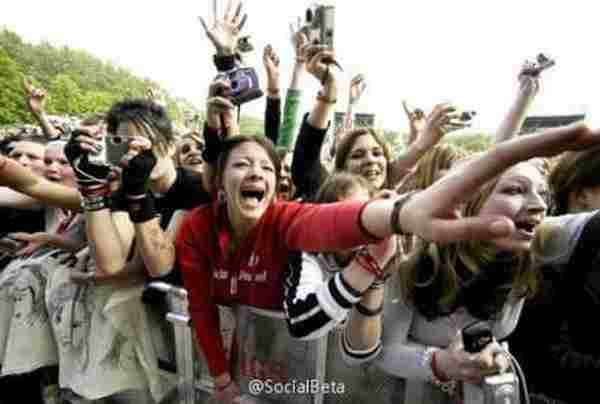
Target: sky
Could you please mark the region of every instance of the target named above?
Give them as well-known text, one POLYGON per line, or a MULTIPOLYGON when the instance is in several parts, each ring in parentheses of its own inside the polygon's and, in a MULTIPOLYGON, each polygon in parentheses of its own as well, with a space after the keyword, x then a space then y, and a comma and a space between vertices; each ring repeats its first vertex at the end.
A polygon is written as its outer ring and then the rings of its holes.
MULTIPOLYGON (((341 88, 338 97, 338 111, 346 110, 347 84, 353 75, 363 72, 369 85, 355 112, 375 113, 378 126, 406 131, 408 124, 401 105, 402 99, 429 112, 438 102, 450 101, 464 109, 478 112, 473 128, 491 132, 497 127, 516 95, 518 71, 524 60, 543 52, 556 59, 556 66, 544 73, 541 91, 531 110, 531 115, 587 113, 591 125, 600 126, 600 100, 595 93, 600 72, 600 56, 596 53, 598 37, 597 7, 593 1, 573 0, 566 2, 519 0, 487 1, 455 0, 451 1, 329 0, 336 8, 335 44, 337 56, 344 70, 340 75, 341 88)), ((27 41, 36 43, 41 40, 84 50, 129 69, 135 74, 158 81, 174 95, 185 97, 202 109, 209 83, 216 73, 211 59, 214 52, 197 19, 199 15, 210 17, 213 0, 184 0, 156 1, 152 0, 52 1, 6 0, 0 18, 0 25, 15 31, 27 41)), ((247 57, 247 62, 257 68, 266 84, 261 55, 265 44, 271 44, 281 57, 281 85, 284 90, 289 83, 293 55, 288 24, 302 14, 313 0, 247 0, 242 5, 249 18, 243 32, 250 35, 256 50, 247 57)), ((303 107, 308 111, 320 86, 312 76, 303 77, 304 99, 303 107)), ((258 100, 244 106, 243 112, 262 117, 265 101, 258 100)), ((218 9, 223 11, 228 0, 218 0, 218 9)))

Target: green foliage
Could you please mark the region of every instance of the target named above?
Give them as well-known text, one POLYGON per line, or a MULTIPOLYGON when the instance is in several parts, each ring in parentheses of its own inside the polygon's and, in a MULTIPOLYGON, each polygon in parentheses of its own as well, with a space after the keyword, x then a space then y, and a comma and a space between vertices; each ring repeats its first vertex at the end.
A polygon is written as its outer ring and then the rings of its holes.
POLYGON ((250 135, 258 135, 256 134, 264 135, 264 121, 260 119, 248 116, 241 116, 240 123, 240 133, 250 135))
POLYGON ((24 99, 22 95, 22 76, 19 67, 15 61, 9 57, 6 51, 0 48, 0 125, 4 125, 16 122, 24 122, 29 120, 24 99))
POLYGON ((102 112, 107 110, 113 103, 126 97, 144 97, 148 88, 158 89, 166 95, 165 99, 170 117, 181 124, 184 116, 180 106, 184 105, 187 110, 197 111, 191 103, 170 97, 157 83, 147 78, 140 78, 125 69, 101 60, 82 50, 77 50, 66 47, 56 47, 46 41, 36 45, 26 43, 15 33, 3 28, 0 32, 0 78, 2 85, 0 89, 0 124, 32 121, 26 108, 22 84, 23 75, 32 77, 37 85, 48 90, 49 96, 46 107, 48 113, 84 116, 92 112, 102 112))

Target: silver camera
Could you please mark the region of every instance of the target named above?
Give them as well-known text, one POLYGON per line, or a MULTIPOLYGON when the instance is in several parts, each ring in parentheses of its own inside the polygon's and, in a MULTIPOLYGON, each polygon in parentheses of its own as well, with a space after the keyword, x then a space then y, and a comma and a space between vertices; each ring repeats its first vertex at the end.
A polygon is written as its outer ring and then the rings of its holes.
POLYGON ((464 383, 464 404, 520 404, 520 399, 519 382, 518 378, 514 373, 510 372, 486 377, 480 385, 464 383))
POLYGON ((335 11, 335 7, 327 5, 316 5, 306 10, 306 23, 303 29, 303 31, 310 43, 319 44, 324 45, 333 50, 334 41, 335 11))
POLYGON ((123 156, 129 151, 129 138, 126 136, 111 134, 107 134, 103 137, 102 144, 102 149, 96 153, 90 153, 88 158, 89 162, 96 165, 111 166, 118 166, 123 156))

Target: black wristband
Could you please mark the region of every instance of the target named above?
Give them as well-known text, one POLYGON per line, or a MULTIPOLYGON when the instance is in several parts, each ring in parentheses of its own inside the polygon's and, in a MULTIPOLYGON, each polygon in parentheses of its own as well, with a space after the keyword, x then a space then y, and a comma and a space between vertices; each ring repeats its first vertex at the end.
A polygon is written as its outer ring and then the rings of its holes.
POLYGON ((402 208, 411 198, 416 192, 414 191, 407 194, 403 195, 395 201, 392 211, 390 219, 390 225, 393 233, 399 235, 404 235, 406 234, 403 230, 399 222, 401 212, 402 208))
POLYGON ((144 196, 145 197, 137 198, 126 197, 127 202, 127 206, 130 218, 133 223, 140 223, 148 221, 153 219, 157 216, 155 208, 154 198, 149 193, 144 196))
POLYGON ((234 55, 214 55, 213 57, 213 61, 218 71, 221 72, 232 70, 236 66, 235 57, 234 55))
POLYGON ((378 308, 374 309, 370 309, 366 307, 359 302, 354 306, 358 312, 364 316, 369 317, 377 316, 378 315, 382 313, 384 307, 383 302, 378 308))

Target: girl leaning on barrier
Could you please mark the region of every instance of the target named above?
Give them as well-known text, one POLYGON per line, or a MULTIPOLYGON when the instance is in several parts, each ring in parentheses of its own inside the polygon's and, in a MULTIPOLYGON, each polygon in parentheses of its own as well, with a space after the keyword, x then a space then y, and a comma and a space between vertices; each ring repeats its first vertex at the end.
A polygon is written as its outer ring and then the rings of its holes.
MULTIPOLYGON (((431 241, 483 240, 505 237, 516 232, 512 217, 505 218, 505 213, 451 220, 458 204, 482 185, 517 162, 539 155, 551 155, 567 149, 576 149, 600 142, 599 135, 584 126, 574 126, 501 144, 490 151, 458 167, 457 174, 415 195, 409 201, 405 198, 317 205, 281 202, 274 198, 277 180, 278 162, 272 145, 262 137, 235 136, 223 139, 218 136, 212 138, 220 152, 213 170, 213 183, 219 199, 211 205, 193 210, 185 220, 178 234, 177 251, 186 287, 190 294, 190 307, 199 342, 207 358, 211 374, 215 379, 218 397, 227 402, 240 393, 230 375, 231 371, 219 333, 217 304, 243 304, 266 309, 280 310, 282 306, 284 279, 288 264, 288 252, 294 250, 317 252, 343 250, 381 240, 400 232, 411 232, 431 241)), ((360 275, 367 285, 382 275, 377 267, 373 266, 360 275)), ((320 65, 318 69, 324 76, 328 67, 323 63, 327 50, 316 55, 311 63, 320 65)), ((232 110, 222 99, 220 113, 232 110)), ((216 119, 212 122, 234 122, 234 119, 216 119)), ((349 286, 359 289, 351 280, 345 279, 349 286)))
MULTIPOLYGON (((461 207, 463 220, 501 214, 511 218, 517 227, 507 236, 490 241, 480 240, 447 244, 425 241, 419 246, 409 261, 402 263, 399 268, 400 282, 391 291, 394 299, 387 303, 384 320, 375 306, 372 317, 354 310, 342 342, 342 351, 349 364, 373 363, 387 374, 407 379, 406 403, 454 402, 460 393, 458 382, 479 382, 485 375, 497 372, 506 365, 506 360, 497 355, 501 350, 497 343, 490 344, 481 354, 472 355, 465 353, 458 331, 477 319, 491 322, 496 339, 505 338, 516 326, 524 299, 536 292, 537 274, 530 249, 540 235, 534 231, 544 220, 547 206, 544 197, 548 187, 538 160, 514 165, 486 184, 461 207), (383 325, 383 337, 379 337, 383 325)), ((578 128, 572 126, 505 142, 495 146, 496 150, 548 139, 578 128)), ((447 182, 470 181, 463 176, 470 162, 459 164, 447 177, 433 185, 434 189, 447 182)), ((544 157, 552 154, 539 150, 544 157)))

